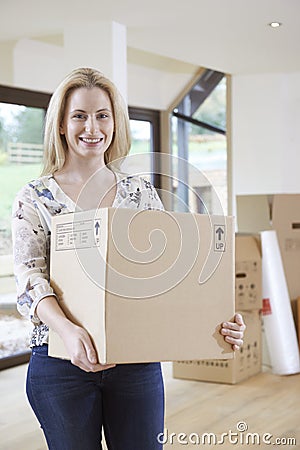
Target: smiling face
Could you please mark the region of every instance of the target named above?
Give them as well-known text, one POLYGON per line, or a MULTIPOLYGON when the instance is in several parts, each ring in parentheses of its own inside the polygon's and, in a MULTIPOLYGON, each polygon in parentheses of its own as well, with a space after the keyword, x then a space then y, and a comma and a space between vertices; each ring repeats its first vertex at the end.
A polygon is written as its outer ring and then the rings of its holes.
POLYGON ((65 137, 68 149, 66 157, 69 161, 73 158, 80 159, 92 158, 101 164, 104 164, 104 154, 109 147, 113 139, 114 125, 113 111, 110 99, 107 92, 97 87, 92 88, 78 88, 71 92, 67 100, 62 123, 60 127, 60 133, 65 137))

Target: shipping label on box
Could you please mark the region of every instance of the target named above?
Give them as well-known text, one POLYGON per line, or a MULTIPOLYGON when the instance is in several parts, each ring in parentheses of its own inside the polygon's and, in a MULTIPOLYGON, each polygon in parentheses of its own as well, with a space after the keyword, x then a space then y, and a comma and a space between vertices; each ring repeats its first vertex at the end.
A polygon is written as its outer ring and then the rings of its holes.
POLYGON ((240 351, 236 352, 234 358, 230 360, 221 360, 215 359, 192 361, 179 361, 173 363, 173 374, 174 378, 233 384, 237 383, 261 372, 262 360, 261 337, 261 313, 256 310, 253 311, 242 311, 241 313, 247 326, 244 337, 244 344, 240 351))
POLYGON ((235 241, 235 294, 236 310, 245 310, 262 309, 262 265, 260 239, 258 235, 236 234, 235 241))
MULTIPOLYGON (((231 346, 225 342, 219 331, 221 322, 232 319, 234 315, 234 229, 233 218, 229 217, 159 211, 139 211, 128 209, 103 208, 93 211, 78 212, 54 217, 52 224, 51 247, 51 283, 67 316, 76 323, 86 328, 93 340, 101 363, 143 362, 150 361, 171 361, 181 359, 218 358, 232 358, 231 346)), ((68 358, 63 342, 54 331, 50 329, 49 344, 49 356, 68 358)))

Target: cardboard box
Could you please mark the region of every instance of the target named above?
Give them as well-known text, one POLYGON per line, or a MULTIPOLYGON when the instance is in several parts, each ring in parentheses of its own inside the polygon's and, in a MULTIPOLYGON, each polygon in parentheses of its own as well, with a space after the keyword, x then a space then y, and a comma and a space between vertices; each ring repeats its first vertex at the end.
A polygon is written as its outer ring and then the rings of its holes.
POLYGON ((237 196, 237 217, 238 231, 254 233, 265 230, 272 229, 276 230, 280 248, 288 286, 290 298, 295 300, 300 294, 300 274, 299 270, 300 264, 300 194, 276 194, 272 195, 249 195, 237 196))
MULTIPOLYGON (((232 351, 219 332, 221 322, 232 319, 234 314, 234 225, 231 217, 157 211, 139 211, 127 209, 105 208, 53 217, 51 241, 51 282, 65 312, 73 321, 85 327, 92 337, 101 363, 114 363, 160 361, 172 361, 181 359, 218 358, 223 359, 232 357, 232 351)), ((58 335, 50 330, 49 355, 68 359, 67 353, 58 335)))
POLYGON ((235 300, 236 310, 245 310, 262 309, 262 269, 261 252, 260 239, 258 235, 240 234, 237 233, 235 239, 235 300))
POLYGON ((240 351, 236 352, 234 359, 228 360, 222 360, 214 359, 210 360, 188 361, 179 361, 173 363, 173 374, 174 378, 223 383, 231 384, 235 384, 252 376, 260 372, 262 363, 261 358, 261 313, 256 310, 247 312, 243 311, 242 313, 247 326, 244 337, 244 344, 240 351))

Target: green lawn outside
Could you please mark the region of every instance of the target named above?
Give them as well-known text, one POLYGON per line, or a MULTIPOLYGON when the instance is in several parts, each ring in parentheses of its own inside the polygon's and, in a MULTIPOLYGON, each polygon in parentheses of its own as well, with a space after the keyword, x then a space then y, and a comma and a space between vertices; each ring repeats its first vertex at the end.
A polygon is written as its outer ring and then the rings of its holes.
POLYGON ((12 204, 14 200, 16 194, 22 187, 24 185, 31 180, 39 176, 42 167, 38 164, 16 165, 18 164, 5 164, 0 166, 0 218, 1 228, 6 225, 10 221, 12 204))

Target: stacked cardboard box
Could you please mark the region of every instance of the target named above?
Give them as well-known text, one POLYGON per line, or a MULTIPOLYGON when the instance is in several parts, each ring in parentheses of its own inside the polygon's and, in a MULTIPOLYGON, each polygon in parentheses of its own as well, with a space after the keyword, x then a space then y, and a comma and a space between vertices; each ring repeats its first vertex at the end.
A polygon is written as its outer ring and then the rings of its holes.
POLYGON ((236 310, 242 314, 247 327, 244 338, 244 344, 241 350, 235 354, 235 359, 222 361, 217 359, 210 360, 186 361, 173 362, 173 377, 178 378, 234 384, 261 372, 261 324, 262 290, 261 253, 259 237, 255 235, 250 235, 236 234, 235 243, 235 300, 236 310))
POLYGON ((260 240, 258 235, 236 234, 235 241, 235 306, 237 311, 247 311, 260 310, 262 307, 262 268, 261 255, 260 240))
MULTIPOLYGON (((298 297, 300 297, 300 274, 299 270, 300 264, 300 194, 262 194, 258 195, 245 195, 237 196, 237 216, 238 230, 242 232, 258 232, 272 229, 276 231, 280 248, 282 260, 289 292, 296 329, 298 333, 299 345, 300 343, 300 330, 299 307, 298 297)), ((264 350, 264 356, 263 360, 264 364, 269 365, 268 353, 264 350)), ((268 313, 268 302, 264 303, 263 314, 268 313)))
POLYGON ((275 194, 273 195, 247 195, 237 196, 237 222, 239 232, 245 232, 256 233, 267 230, 276 230, 287 281, 290 297, 293 300, 300 296, 300 275, 299 271, 300 263, 300 194, 275 194))

